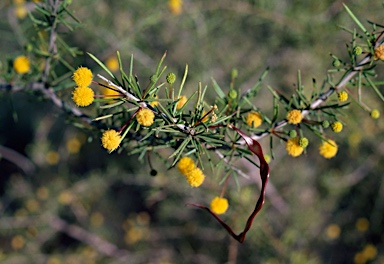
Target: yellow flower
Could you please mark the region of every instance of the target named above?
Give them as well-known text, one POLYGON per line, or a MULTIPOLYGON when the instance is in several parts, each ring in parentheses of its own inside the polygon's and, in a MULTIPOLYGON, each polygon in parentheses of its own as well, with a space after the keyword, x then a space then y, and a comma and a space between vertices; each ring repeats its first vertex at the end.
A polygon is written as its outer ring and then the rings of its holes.
POLYGON ((348 93, 344 91, 342 91, 338 93, 338 100, 341 102, 347 101, 348 99, 348 93))
POLYGON ((201 122, 205 123, 206 122, 209 120, 209 115, 205 115, 208 113, 204 110, 202 114, 202 118, 201 122))
POLYGON ((106 98, 112 97, 120 95, 120 93, 119 92, 112 89, 110 89, 106 87, 102 87, 101 89, 101 93, 106 96, 107 96, 106 98))
POLYGON ((336 133, 338 133, 342 131, 343 127, 342 123, 338 121, 336 121, 332 123, 331 126, 332 130, 336 133))
POLYGON ((288 122, 288 123, 293 124, 298 124, 302 121, 303 117, 300 110, 294 109, 295 110, 290 110, 287 114, 286 118, 288 122))
POLYGON ((60 160, 60 156, 58 152, 56 151, 49 151, 46 155, 46 160, 49 165, 54 165, 58 164, 59 160, 60 160))
POLYGON ((150 126, 153 124, 155 115, 154 114, 152 111, 146 108, 141 108, 136 115, 136 119, 140 125, 145 126, 150 126))
POLYGON ((249 112, 246 118, 246 121, 247 125, 253 128, 255 128, 259 127, 262 123, 262 115, 261 117, 260 113, 254 111, 250 111, 252 112, 249 112))
POLYGON ((363 256, 368 260, 371 260, 375 258, 377 254, 377 250, 375 246, 371 244, 367 244, 369 245, 366 245, 362 251, 363 256))
POLYGON ((377 59, 384 60, 384 44, 381 45, 374 50, 374 60, 379 60, 377 59))
POLYGON ((304 150, 304 148, 300 146, 299 142, 299 138, 295 137, 297 138, 291 138, 287 140, 286 145, 286 150, 288 154, 294 157, 300 156, 304 150))
POLYGON ((73 100, 78 106, 83 107, 90 105, 93 102, 94 98, 94 93, 92 89, 88 87, 85 87, 81 86, 76 88, 75 89, 72 94, 73 95, 72 98, 73 100))
POLYGON ((179 110, 184 106, 187 101, 187 97, 185 96, 181 96, 180 95, 179 100, 176 106, 176 109, 179 110))
POLYGON ((380 117, 380 113, 377 109, 373 109, 370 113, 370 116, 374 119, 378 119, 380 117))
POLYGON ((20 74, 24 74, 28 72, 29 72, 30 68, 30 63, 29 59, 25 56, 19 56, 15 58, 13 65, 15 71, 20 74))
POLYGON ((107 59, 105 65, 106 63, 107 68, 112 71, 117 71, 119 68, 119 63, 116 57, 112 56, 107 59))
POLYGON ((177 166, 178 166, 179 171, 184 175, 191 171, 195 168, 195 164, 193 160, 191 158, 187 157, 182 157, 179 161, 177 166))
POLYGON ((188 182, 192 187, 199 187, 203 182, 205 178, 204 174, 203 173, 200 168, 194 168, 185 175, 188 182))
POLYGON ((103 133, 101 140, 102 142, 102 146, 106 149, 111 152, 118 148, 121 141, 121 137, 119 133, 111 128, 103 133))
POLYGON ((66 191, 62 191, 57 198, 57 199, 59 203, 64 205, 68 205, 74 201, 75 199, 75 198, 74 194, 69 191, 65 190, 66 191))
POLYGON ((25 240, 24 240, 23 236, 19 235, 17 235, 13 237, 11 241, 11 247, 16 250, 18 250, 23 248, 25 244, 25 240))
POLYGON ((81 147, 81 143, 79 139, 75 137, 70 139, 66 142, 66 147, 67 151, 71 154, 75 154, 78 153, 81 147))
POLYGON ((365 218, 359 218, 356 222, 355 227, 356 225, 356 229, 360 232, 366 232, 368 230, 369 226, 369 221, 365 218))
POLYGON ((17 5, 14 10, 16 17, 20 19, 24 19, 26 16, 28 12, 28 11, 25 5, 17 5))
POLYGON ((74 73, 72 79, 73 77, 73 80, 79 88, 80 87, 86 87, 90 85, 92 81, 93 77, 92 71, 89 69, 85 67, 79 67, 74 73))
POLYGON ((217 214, 223 214, 227 211, 228 207, 228 201, 226 198, 216 197, 211 201, 210 206, 211 211, 217 214))
MULTIPOLYGON (((154 107, 158 105, 160 103, 157 101, 153 101, 149 104, 153 107, 154 107)), ((158 96, 153 97, 156 99, 158 99, 158 96)))
POLYGON ((334 157, 337 153, 338 149, 338 147, 335 141, 328 139, 328 141, 323 141, 321 145, 319 147, 319 151, 322 156, 329 159, 330 158, 334 157))
POLYGON ((333 240, 333 239, 337 239, 340 235, 341 231, 340 227, 336 224, 331 224, 327 227, 326 232, 327 237, 333 240))
POLYGON ((182 10, 182 0, 169 0, 168 3, 168 7, 171 13, 177 15, 181 14, 182 10))

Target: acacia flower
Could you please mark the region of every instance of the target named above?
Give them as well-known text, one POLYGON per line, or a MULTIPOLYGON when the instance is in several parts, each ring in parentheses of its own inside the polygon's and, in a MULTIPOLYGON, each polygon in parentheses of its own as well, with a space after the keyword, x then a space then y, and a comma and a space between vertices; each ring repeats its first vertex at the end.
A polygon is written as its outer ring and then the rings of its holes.
POLYGON ((29 59, 25 56, 19 56, 17 57, 16 57, 13 63, 14 70, 18 73, 20 74, 24 74, 28 72, 29 72, 30 68, 30 63, 29 59))
POLYGON ((299 138, 295 137, 297 138, 291 138, 287 140, 286 145, 286 150, 288 154, 294 157, 300 156, 304 150, 304 148, 300 146, 299 142, 299 138))
POLYGON ((121 141, 121 137, 119 133, 111 128, 103 133, 101 140, 102 142, 102 146, 110 152, 111 152, 118 148, 121 141))
POLYGON ((319 147, 319 153, 324 157, 329 159, 333 157, 337 154, 338 148, 336 142, 330 139, 327 140, 329 141, 323 141, 321 145, 319 147))
POLYGON ((168 3, 168 7, 171 13, 177 15, 181 14, 182 10, 182 0, 169 0, 168 3))
POLYGON ((259 127, 262 123, 262 117, 260 113, 254 111, 250 111, 252 112, 249 112, 246 118, 246 121, 247 125, 253 128, 255 128, 259 127))
POLYGON ((223 214, 227 211, 228 207, 228 201, 226 198, 216 197, 211 201, 210 206, 211 211, 215 213, 216 214, 223 214))
POLYGON ((370 112, 370 116, 374 119, 378 119, 380 117, 380 113, 379 110, 375 109, 374 109, 370 112))
POLYGON ((195 164, 193 160, 189 157, 183 157, 179 160, 178 164, 178 168, 180 172, 184 175, 185 175, 189 172, 195 168, 195 164))
POLYGON ((203 182, 205 178, 205 177, 201 169, 199 168, 194 168, 185 175, 188 182, 191 186, 192 187, 199 187, 203 182))
POLYGON ((155 115, 154 114, 150 109, 145 108, 141 108, 137 113, 136 115, 136 119, 140 125, 145 126, 150 126, 153 124, 155 115))
POLYGON ((176 76, 175 74, 171 72, 172 73, 168 73, 166 77, 166 79, 167 83, 172 84, 176 81, 176 76))
POLYGON ((83 107, 90 105, 93 102, 94 98, 94 93, 92 89, 88 87, 76 87, 72 94, 72 98, 73 100, 78 106, 83 107))
POLYGON ((288 122, 288 123, 293 124, 298 124, 302 121, 303 117, 300 110, 295 109, 288 111, 286 118, 288 122))
POLYGON ((332 123, 331 126, 332 131, 335 131, 333 132, 338 133, 342 131, 343 127, 342 123, 338 121, 336 121, 332 123))
MULTIPOLYGON (((153 107, 157 106, 159 103, 160 102, 153 100, 155 101, 153 101, 149 104, 153 107)), ((158 96, 157 95, 153 98, 158 99, 158 96)))
POLYGON ((178 103, 177 101, 176 109, 179 110, 184 106, 187 101, 187 97, 185 96, 180 96, 179 99, 178 103))
POLYGON ((374 60, 379 60, 377 59, 384 60, 384 44, 381 45, 374 50, 374 60))
POLYGON ((116 57, 112 56, 108 58, 105 63, 108 69, 114 72, 115 70, 116 72, 119 68, 119 63, 116 57))
POLYGON ((341 102, 347 101, 348 99, 348 93, 344 91, 342 91, 338 93, 338 100, 341 102))
POLYGON ((73 81, 75 82, 78 87, 86 87, 90 85, 92 81, 93 77, 92 71, 89 69, 85 67, 79 67, 74 73, 72 77, 73 81))

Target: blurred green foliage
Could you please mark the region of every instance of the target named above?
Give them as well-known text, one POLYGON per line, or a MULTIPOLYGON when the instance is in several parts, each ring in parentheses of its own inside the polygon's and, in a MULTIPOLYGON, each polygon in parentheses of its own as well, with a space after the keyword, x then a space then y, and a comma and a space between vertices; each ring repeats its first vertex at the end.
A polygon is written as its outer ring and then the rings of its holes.
MULTIPOLYGON (((0 161, 0 262, 8 263, 237 263, 384 263, 383 222, 384 215, 383 142, 384 123, 382 119, 374 120, 352 103, 343 119, 346 128, 338 135, 339 153, 333 160, 324 160, 312 150, 297 159, 287 156, 282 145, 275 148, 275 158, 271 163, 271 182, 276 189, 277 199, 273 202, 267 199, 263 211, 256 219, 244 245, 233 242, 208 214, 183 206, 189 202, 207 202, 218 193, 217 178, 208 179, 207 185, 195 190, 180 182, 180 174, 174 170, 166 170, 156 158, 152 161, 159 175, 151 178, 148 164, 138 164, 136 157, 106 153, 93 134, 74 127, 66 114, 48 101, 27 93, 0 92, 0 141, 2 157, 0 161)), ((289 96, 294 90, 299 68, 304 86, 311 87, 313 78, 322 81, 333 61, 330 52, 348 57, 344 45, 350 41, 350 35, 340 30, 337 25, 354 28, 353 22, 344 10, 340 1, 229 1, 184 1, 181 15, 171 14, 166 1, 142 0, 117 1, 72 1, 68 8, 81 22, 81 27, 72 32, 62 28, 65 40, 78 50, 92 53, 105 62, 119 50, 126 66, 132 53, 135 59, 135 70, 143 82, 149 78, 162 54, 167 51, 166 65, 180 77, 186 64, 190 65, 186 90, 192 94, 198 81, 210 85, 212 76, 228 93, 231 69, 236 68, 243 92, 254 83, 266 66, 271 67, 265 83, 289 96)), ((33 2, 1 1, 0 9, 3 18, 0 22, 1 69, 13 58, 24 53, 28 44, 28 34, 33 34, 29 17, 18 18, 15 12, 20 4, 33 11, 33 2)), ((240 190, 233 181, 227 220, 240 231, 258 194, 254 179, 240 179, 240 190)), ((381 22, 383 7, 379 1, 347 1, 349 8, 362 20, 381 22)), ((98 71, 94 62, 85 55, 65 58, 73 68, 83 65, 98 71)), ((271 109, 272 96, 264 88, 253 103, 260 108, 271 109)), ((371 91, 364 93, 365 104, 384 112, 383 105, 371 91)), ((251 169, 246 163, 238 165, 246 172, 251 169)), ((212 89, 207 96, 213 100, 215 95, 212 89)), ((58 70, 63 74, 69 70, 64 66, 58 70)), ((381 62, 376 72, 384 72, 381 62)), ((267 148, 268 139, 260 142, 267 148)), ((63 92, 63 98, 71 96, 63 92)))

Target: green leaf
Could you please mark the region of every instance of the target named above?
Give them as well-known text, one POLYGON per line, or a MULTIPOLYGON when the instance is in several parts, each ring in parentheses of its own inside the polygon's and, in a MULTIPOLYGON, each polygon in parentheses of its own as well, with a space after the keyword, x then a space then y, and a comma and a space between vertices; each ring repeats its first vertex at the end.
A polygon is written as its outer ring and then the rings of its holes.
POLYGON ((213 86, 216 92, 221 99, 223 99, 227 96, 225 94, 215 80, 212 77, 213 86))
POLYGON ((365 34, 368 34, 367 30, 365 28, 362 24, 352 12, 348 7, 348 6, 343 3, 343 5, 346 10, 350 16, 354 21, 360 28, 365 34))

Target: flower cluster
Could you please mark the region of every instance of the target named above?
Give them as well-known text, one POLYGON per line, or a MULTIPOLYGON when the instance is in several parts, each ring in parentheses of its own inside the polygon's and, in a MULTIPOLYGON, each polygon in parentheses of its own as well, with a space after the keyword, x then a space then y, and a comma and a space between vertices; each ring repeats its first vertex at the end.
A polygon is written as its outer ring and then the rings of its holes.
POLYGON ((93 90, 89 87, 87 87, 91 84, 93 77, 93 75, 91 70, 85 67, 79 67, 74 73, 72 78, 74 82, 75 82, 77 86, 73 92, 72 94, 72 98, 73 100, 76 104, 77 105, 81 107, 89 106, 94 100, 94 94, 93 90))
POLYGON ((191 158, 187 157, 184 157, 179 160, 178 164, 178 168, 181 173, 186 177, 188 183, 193 187, 198 187, 204 182, 205 176, 202 171, 201 169, 196 167, 194 162, 191 158))

